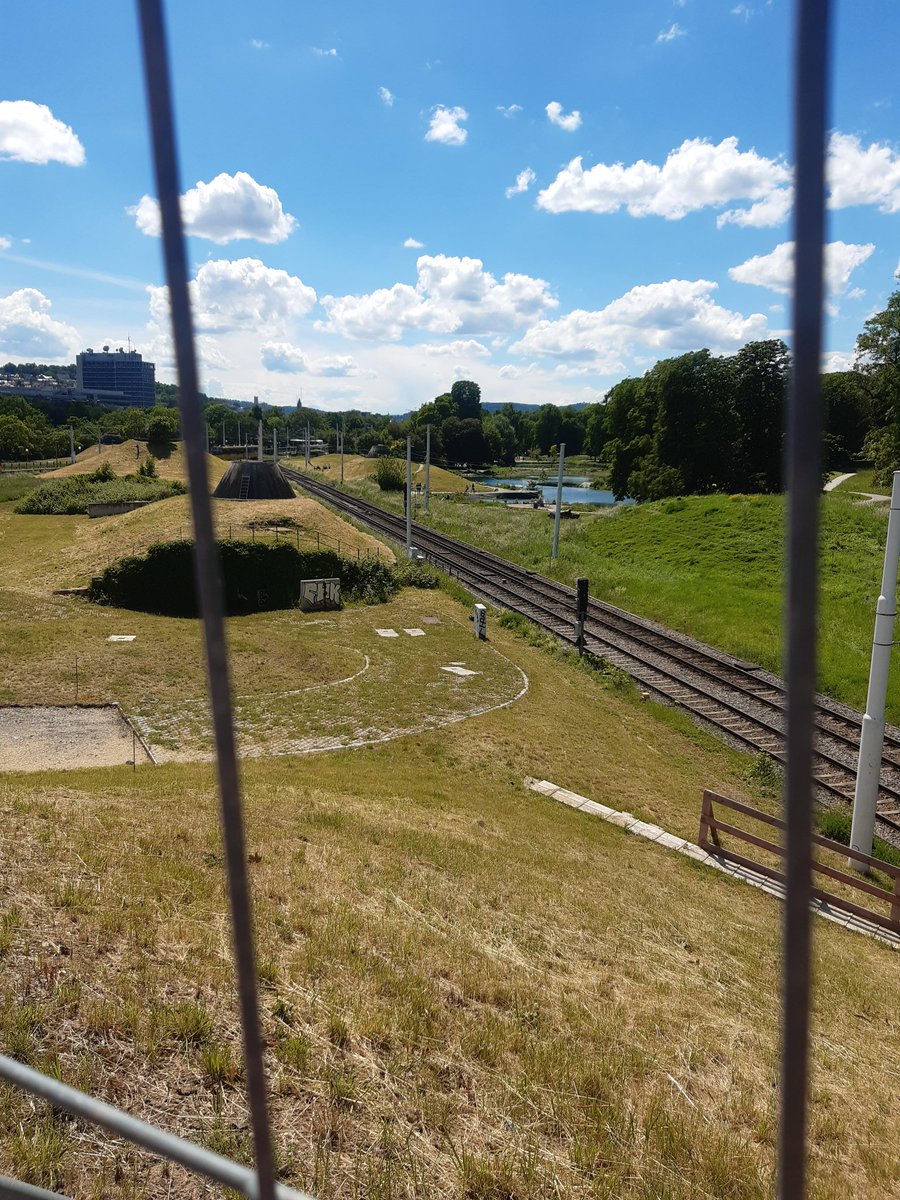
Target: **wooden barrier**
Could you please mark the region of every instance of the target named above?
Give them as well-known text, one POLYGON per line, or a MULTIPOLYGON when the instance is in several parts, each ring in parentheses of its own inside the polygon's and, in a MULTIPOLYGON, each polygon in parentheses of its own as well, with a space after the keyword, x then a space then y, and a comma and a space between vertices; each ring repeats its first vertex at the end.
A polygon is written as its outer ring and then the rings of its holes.
MULTIPOLYGON (((835 854, 844 859, 852 859, 886 874, 893 879, 893 890, 889 891, 865 879, 812 858, 812 870, 854 889, 882 901, 891 906, 889 916, 814 886, 812 895, 823 903, 875 923, 896 933, 900 933, 900 868, 872 856, 865 855, 840 843, 817 834, 811 834, 813 846, 835 854)), ((716 817, 713 803, 780 830, 786 829, 785 822, 759 810, 707 790, 703 794, 698 845, 706 851, 723 859, 748 868, 780 883, 784 883, 784 874, 780 871, 723 847, 719 835, 726 834, 782 858, 785 853, 781 845, 751 833, 716 817)))

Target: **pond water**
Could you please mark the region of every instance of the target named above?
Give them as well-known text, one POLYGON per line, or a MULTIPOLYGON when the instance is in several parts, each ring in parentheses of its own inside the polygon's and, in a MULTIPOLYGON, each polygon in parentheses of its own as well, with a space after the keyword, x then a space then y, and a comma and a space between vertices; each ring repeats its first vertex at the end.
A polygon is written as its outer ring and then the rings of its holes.
MULTIPOLYGON (((581 485, 589 485, 592 480, 588 476, 563 476, 562 500, 564 504, 612 505, 617 502, 612 492, 581 485)), ((487 478, 479 477, 478 482, 502 488, 536 490, 540 490, 545 503, 554 504, 556 497, 556 481, 542 482, 533 478, 487 478)), ((634 503, 630 499, 622 503, 634 503)))

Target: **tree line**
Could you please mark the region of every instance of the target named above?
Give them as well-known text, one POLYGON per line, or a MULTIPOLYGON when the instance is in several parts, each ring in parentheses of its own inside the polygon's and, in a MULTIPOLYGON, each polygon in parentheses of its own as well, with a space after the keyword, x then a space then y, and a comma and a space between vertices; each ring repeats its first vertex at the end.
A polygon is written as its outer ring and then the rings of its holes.
MULTIPOLYGON (((546 404, 533 411, 507 404, 494 413, 485 410, 477 382, 463 379, 404 418, 358 411, 327 413, 312 409, 234 408, 226 401, 201 396, 212 444, 254 440, 259 418, 283 445, 309 431, 335 451, 342 431, 346 451, 364 454, 376 445, 389 454, 404 456, 407 435, 411 437, 415 458, 424 458, 427 426, 431 427, 432 460, 452 466, 513 465, 518 457, 549 454, 564 442, 567 455, 587 454, 607 465, 613 493, 641 500, 712 491, 773 492, 781 491, 786 402, 790 373, 790 354, 782 340, 751 341, 734 355, 717 357, 705 349, 660 361, 641 377, 623 379, 598 403, 576 408, 546 404)), ((868 319, 857 340, 855 369, 823 374, 825 461, 828 469, 852 466, 861 457, 874 463, 883 481, 900 466, 900 292, 892 293, 885 308, 868 319)), ((150 409, 108 409, 85 402, 0 396, 0 459, 50 457, 68 452, 68 425, 73 424, 79 449, 104 433, 166 441, 178 436, 177 398, 177 386, 156 384, 160 404, 150 409)), ((67 370, 27 364, 39 373, 67 370)))

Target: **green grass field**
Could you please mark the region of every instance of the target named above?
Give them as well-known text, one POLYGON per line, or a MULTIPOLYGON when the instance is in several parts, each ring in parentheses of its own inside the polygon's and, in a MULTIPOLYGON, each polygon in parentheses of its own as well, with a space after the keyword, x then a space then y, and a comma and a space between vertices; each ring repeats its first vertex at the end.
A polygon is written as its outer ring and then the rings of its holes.
MULTIPOLYGON (((247 758, 242 766, 272 1109, 281 1176, 325 1199, 646 1200, 762 1200, 772 1194, 777 1115, 780 908, 773 899, 525 789, 525 774, 551 780, 694 838, 703 786, 772 808, 747 759, 560 651, 535 645, 492 620, 488 646, 476 647, 464 610, 445 593, 404 593, 389 605, 327 614, 332 626, 315 626, 290 612, 228 622, 238 692, 316 687, 345 672, 359 652, 398 658, 369 670, 370 692, 357 691, 353 720, 377 734, 390 720, 411 729, 404 737, 340 752, 247 758), (485 671, 474 683, 507 700, 507 668, 527 674, 528 690, 511 705, 434 728, 422 728, 423 715, 466 715, 428 672, 447 652, 485 671), (372 629, 426 617, 440 620, 420 639, 371 639, 372 629)), ((173 762, 157 767, 0 775, 0 1048, 154 1122, 244 1159, 249 1148, 213 770, 205 763, 173 762)), ((898 1105, 895 952, 817 920, 810 1138, 813 1200, 896 1196, 900 1185, 892 1116, 898 1105)), ((40 534, 60 554, 79 518, 23 518, 30 541, 0 537, 0 609, 19 635, 0 644, 7 701, 29 701, 53 688, 49 665, 74 637, 92 640, 141 620, 139 643, 106 649, 91 662, 95 687, 131 703, 150 692, 173 709, 195 697, 202 681, 197 623, 89 608, 80 600, 54 597, 37 551, 40 534)), ((208 1197, 210 1188, 7 1088, 0 1088, 0 1171, 80 1198, 208 1197)), ((293 731, 334 728, 346 710, 338 685, 311 693, 317 703, 296 710, 293 731)))
MULTIPOLYGON (((777 672, 782 669, 781 629, 782 613, 784 499, 779 496, 701 496, 585 513, 577 521, 562 521, 559 562, 550 564, 553 520, 545 512, 454 500, 435 500, 428 519, 418 507, 415 519, 571 584, 578 575, 589 578, 592 594, 629 610, 652 618, 777 672)), ((886 508, 860 504, 846 491, 850 482, 821 500, 820 690, 861 708, 865 703, 875 606, 880 587, 886 529, 886 508)), ((366 483, 353 485, 353 490, 400 512, 401 501, 366 483)), ((894 671, 889 690, 889 718, 900 724, 900 671, 894 671)))

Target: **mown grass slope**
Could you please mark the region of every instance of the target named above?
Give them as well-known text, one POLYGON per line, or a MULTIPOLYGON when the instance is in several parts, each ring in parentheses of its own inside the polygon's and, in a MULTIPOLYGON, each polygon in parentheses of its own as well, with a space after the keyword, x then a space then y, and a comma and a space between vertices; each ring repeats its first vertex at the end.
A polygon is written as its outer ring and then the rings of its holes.
MULTIPOLYGON (((309 757, 257 758, 243 764, 266 1044, 279 1165, 284 1178, 324 1198, 514 1200, 621 1198, 760 1200, 772 1194, 777 1112, 780 908, 776 902, 654 845, 527 791, 522 776, 544 777, 693 838, 703 786, 771 806, 744 760, 671 711, 658 709, 560 652, 534 647, 492 621, 489 646, 528 673, 529 691, 507 708, 368 748, 309 757)), ((226 892, 212 768, 172 763, 159 768, 0 775, 0 1048, 148 1119, 241 1158, 250 1154, 231 966, 226 892)), ((892 1115, 900 1104, 895 952, 817 920, 810 1138, 813 1200, 895 1196, 900 1186, 892 1115)), ((207 1196, 212 1189, 4 1087, 0 1091, 0 1171, 78 1197, 207 1196)), ((232 621, 237 686, 312 686, 344 673, 354 625, 411 620, 403 595, 389 607, 330 614, 312 642, 297 622, 275 630, 232 621)), ((145 618, 135 659, 102 642, 104 683, 166 701, 196 694, 202 674, 197 623, 145 618)), ((50 657, 89 633, 83 601, 47 596, 36 533, 24 544, 8 526, 0 547, 0 611, 40 629, 50 657)), ((429 689, 408 677, 385 685, 361 717, 377 734, 390 710, 428 711, 429 689)), ((39 672, 11 671, 20 642, 12 637, 0 651, 8 700, 25 699, 39 672)), ((18 518, 62 552, 79 518, 18 518)), ((466 618, 445 594, 430 595, 440 621, 466 618)), ((321 688, 315 714, 327 726, 333 688, 321 688)), ((111 631, 136 615, 100 609, 111 631)))
MULTIPOLYGON (((777 1112, 780 911, 776 902, 624 832, 526 791, 524 773, 549 778, 692 836, 703 784, 751 797, 742 760, 676 717, 606 688, 586 670, 493 629, 494 644, 528 671, 530 692, 511 708, 384 746, 303 760, 256 760, 244 764, 265 1031, 279 1159, 285 1178, 323 1197, 429 1197, 536 1200, 544 1196, 760 1200, 771 1195, 777 1112), (551 717, 566 716, 564 738, 551 717)), ((137 1113, 239 1157, 249 1153, 230 960, 226 898, 212 774, 199 766, 0 777, 0 847, 7 865, 0 888, 0 1046, 137 1113)), ((817 921, 811 1124, 812 1191, 817 1200, 895 1195, 900 1179, 891 1122, 900 1094, 891 1066, 900 1052, 893 950, 817 921)), ((0 1099, 0 1169, 84 1197, 153 1195, 169 1185, 159 1165, 5 1091, 0 1099)), ((188 1198, 207 1194, 175 1169, 172 1194, 188 1198)))

